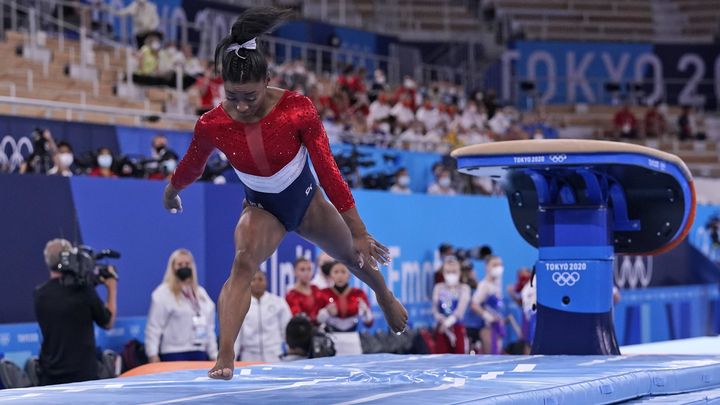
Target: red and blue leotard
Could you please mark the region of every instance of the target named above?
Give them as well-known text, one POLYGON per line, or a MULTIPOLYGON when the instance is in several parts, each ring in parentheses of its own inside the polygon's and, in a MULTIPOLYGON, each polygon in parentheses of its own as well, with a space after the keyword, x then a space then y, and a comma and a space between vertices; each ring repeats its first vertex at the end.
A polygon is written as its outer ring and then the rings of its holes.
POLYGON ((295 92, 285 91, 276 105, 266 116, 256 123, 242 123, 231 118, 221 105, 203 115, 196 124, 191 145, 172 176, 171 183, 176 190, 182 190, 201 176, 207 160, 215 147, 224 153, 245 187, 246 197, 249 204, 265 209, 277 217, 289 232, 298 228, 317 186, 308 164, 308 154, 322 186, 329 199, 339 212, 347 211, 355 205, 354 199, 335 162, 329 146, 328 139, 316 109, 310 99, 295 92))

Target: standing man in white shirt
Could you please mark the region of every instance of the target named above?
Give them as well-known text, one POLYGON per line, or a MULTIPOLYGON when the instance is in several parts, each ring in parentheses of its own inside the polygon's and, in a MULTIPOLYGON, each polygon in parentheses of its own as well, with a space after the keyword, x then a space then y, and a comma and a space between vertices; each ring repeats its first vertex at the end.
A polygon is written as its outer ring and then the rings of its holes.
POLYGON ((285 299, 272 294, 266 290, 267 284, 265 274, 261 271, 257 271, 253 277, 250 286, 252 297, 250 307, 235 344, 235 353, 239 353, 238 360, 247 361, 278 362, 283 353, 282 346, 285 340, 286 327, 292 316, 291 311, 285 299))

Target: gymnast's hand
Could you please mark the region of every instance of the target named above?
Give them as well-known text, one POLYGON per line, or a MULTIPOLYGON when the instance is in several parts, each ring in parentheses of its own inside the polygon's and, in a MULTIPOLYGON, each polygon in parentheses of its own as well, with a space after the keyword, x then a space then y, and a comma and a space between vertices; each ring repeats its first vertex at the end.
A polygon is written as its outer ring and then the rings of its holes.
POLYGON ((366 232, 363 234, 354 238, 354 246, 355 250, 358 255, 358 265, 362 268, 366 262, 373 270, 379 270, 379 263, 384 264, 388 264, 390 259, 389 249, 366 232))
POLYGON ((172 213, 177 213, 182 212, 182 202, 178 194, 179 191, 173 188, 171 184, 168 184, 165 189, 163 198, 164 208, 172 213))

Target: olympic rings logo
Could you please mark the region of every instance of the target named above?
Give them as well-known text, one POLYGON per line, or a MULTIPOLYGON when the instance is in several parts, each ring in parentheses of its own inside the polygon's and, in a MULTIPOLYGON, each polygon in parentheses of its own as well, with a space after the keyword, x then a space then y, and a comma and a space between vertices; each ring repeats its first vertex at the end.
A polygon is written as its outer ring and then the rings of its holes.
POLYGON ((13 137, 6 135, 0 141, 0 169, 5 168, 5 171, 12 172, 25 160, 22 152, 24 146, 29 156, 33 151, 33 145, 28 137, 24 137, 20 138, 16 141, 13 137))
POLYGON ((554 163, 560 163, 564 162, 567 158, 568 157, 564 154, 559 154, 561 155, 553 155, 549 156, 549 159, 554 163))
POLYGON ((552 276, 553 281, 559 286, 572 286, 576 284, 580 279, 580 274, 577 272, 554 272, 552 276))

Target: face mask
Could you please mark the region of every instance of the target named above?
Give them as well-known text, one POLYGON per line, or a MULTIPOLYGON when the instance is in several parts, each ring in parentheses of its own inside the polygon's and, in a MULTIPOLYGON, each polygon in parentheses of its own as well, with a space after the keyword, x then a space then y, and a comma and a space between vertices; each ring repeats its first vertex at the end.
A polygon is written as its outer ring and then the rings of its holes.
POLYGON ((348 287, 348 284, 343 285, 341 286, 337 284, 335 284, 334 287, 338 292, 342 294, 348 287))
POLYGON ((177 164, 176 160, 171 160, 173 159, 169 160, 166 160, 164 163, 165 168, 167 172, 174 172, 175 168, 176 168, 177 164))
POLYGON ((410 180, 409 176, 405 175, 398 177, 398 184, 404 187, 405 187, 409 184, 410 180))
POLYGON ((409 88, 411 89, 415 87, 415 84, 413 80, 409 78, 408 78, 403 81, 403 83, 404 87, 409 88))
POLYGON ((101 155, 97 157, 97 162, 100 168, 110 168, 112 164, 113 159, 111 155, 101 155))
POLYGON ((184 281, 191 277, 192 276, 192 272, 191 268, 187 267, 182 267, 175 272, 176 276, 180 281, 184 281))
POLYGON ((502 276, 504 271, 504 267, 502 266, 496 266, 491 269, 490 270, 490 275, 495 278, 499 280, 502 276))
POLYGON ((449 286, 455 286, 459 284, 460 276, 459 274, 455 273, 449 273, 443 275, 444 279, 444 282, 449 286))
POLYGON ((72 153, 60 153, 59 156, 59 162, 61 166, 66 167, 66 168, 71 166, 72 165, 74 161, 74 157, 72 153))
POLYGON ((451 181, 449 177, 444 177, 439 179, 438 184, 442 187, 446 188, 450 186, 451 182, 451 181))
POLYGON ((155 146, 154 149, 157 152, 155 153, 159 153, 167 147, 164 145, 157 145, 159 146, 155 146))
POLYGON ((161 48, 161 44, 158 42, 152 42, 151 45, 151 49, 156 50, 156 51, 160 49, 161 48))

